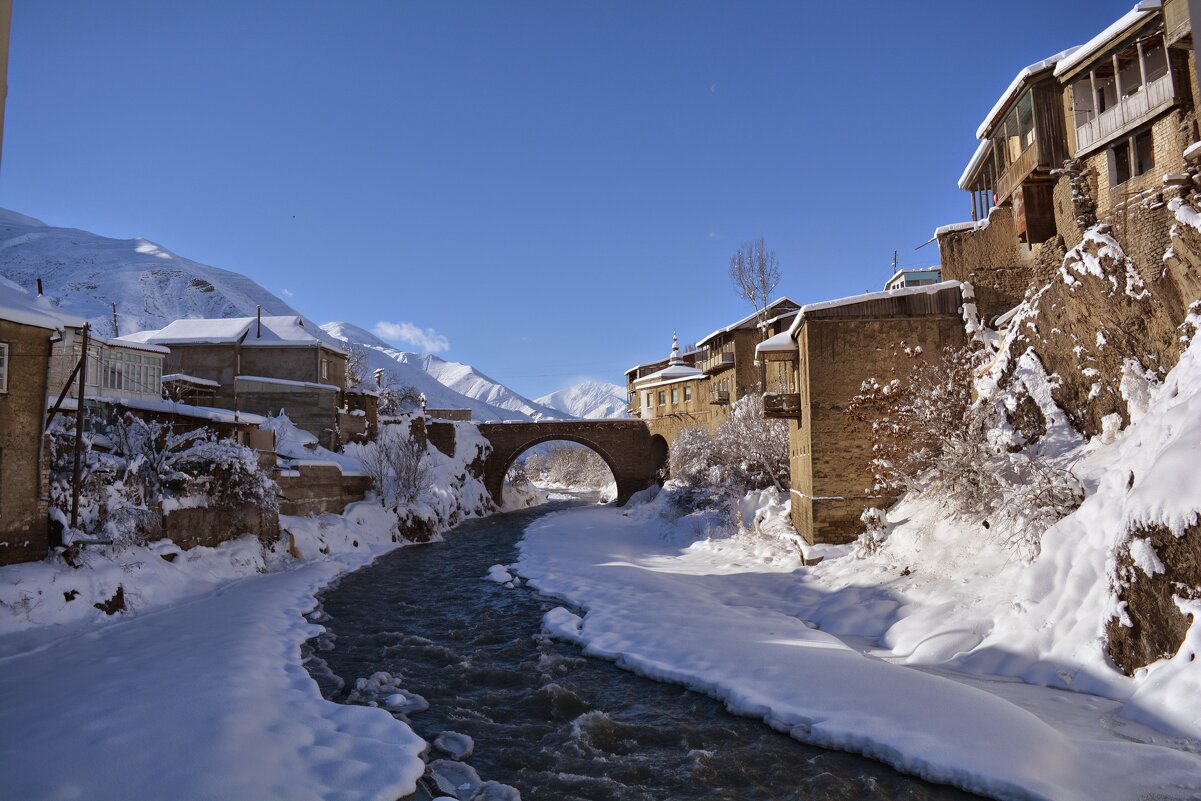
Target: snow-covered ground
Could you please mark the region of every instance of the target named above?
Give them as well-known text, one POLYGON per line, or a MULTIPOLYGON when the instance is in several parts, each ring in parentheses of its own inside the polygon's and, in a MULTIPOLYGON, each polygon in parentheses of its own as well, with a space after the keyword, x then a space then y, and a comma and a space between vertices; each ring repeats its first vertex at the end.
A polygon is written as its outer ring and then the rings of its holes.
MULTIPOLYGON (((326 702, 302 662, 301 644, 323 630, 303 617, 316 607, 315 593, 339 575, 405 543, 395 513, 371 499, 350 505, 344 514, 281 518, 281 538, 265 545, 250 535, 212 548, 184 550, 165 540, 141 546, 90 546, 74 568, 60 557, 0 568, 0 799, 368 799, 391 801, 413 792, 424 769, 425 742, 386 709, 326 702), (100 606, 121 596, 125 610, 110 616, 100 606)), ((486 489, 466 471, 483 440, 468 424, 459 424, 454 458, 428 449, 432 486, 410 510, 443 531, 451 522, 487 509, 486 489)), ((275 421, 284 451, 296 457, 331 458, 315 449, 283 419, 275 421)), ((354 460, 341 454, 339 465, 353 471, 354 460)))
POLYGON ((1197 744, 1178 740, 1118 716, 1122 702, 1010 681, 903 666, 888 648, 818 628, 813 617, 842 622, 849 631, 870 629, 866 621, 891 619, 907 601, 902 594, 882 592, 867 582, 824 581, 803 565, 795 548, 782 540, 764 536, 705 537, 717 532, 666 516, 661 502, 630 509, 601 508, 556 514, 536 522, 526 533, 516 571, 531 585, 587 611, 583 619, 560 607, 547 614, 544 625, 552 635, 581 643, 589 654, 608 658, 649 677, 682 683, 723 700, 733 711, 759 718, 805 742, 862 753, 924 778, 1000 798, 1081 799, 1133 799, 1149 791, 1187 798, 1201 795, 1201 758, 1197 744))
POLYGON ((1081 440, 1050 400, 1049 380, 1035 360, 1020 355, 1015 373, 1048 417, 1040 457, 1070 463, 1089 493, 1081 506, 1047 531, 1033 552, 1017 550, 1000 526, 949 515, 936 498, 907 497, 888 512, 886 537, 878 545, 800 547, 784 521, 786 501, 766 496, 747 498, 738 535, 728 515, 672 513, 664 494, 641 506, 563 513, 538 521, 527 533, 515 571, 531 585, 587 611, 582 618, 562 607, 546 615, 547 630, 646 675, 692 686, 807 742, 863 753, 920 776, 1000 798, 1082 799, 1201 798, 1201 617, 1196 600, 1176 603, 1194 619, 1179 652, 1128 677, 1116 670, 1104 651, 1106 623, 1125 614, 1111 581, 1118 556, 1129 548, 1134 568, 1150 576, 1164 569, 1150 541, 1130 533, 1159 525, 1180 536, 1196 522, 1201 500, 1195 465, 1201 464, 1201 341, 1194 337, 1175 369, 1159 385, 1133 380, 1124 385, 1133 423, 1122 433, 1112 426, 1092 441, 1081 440))

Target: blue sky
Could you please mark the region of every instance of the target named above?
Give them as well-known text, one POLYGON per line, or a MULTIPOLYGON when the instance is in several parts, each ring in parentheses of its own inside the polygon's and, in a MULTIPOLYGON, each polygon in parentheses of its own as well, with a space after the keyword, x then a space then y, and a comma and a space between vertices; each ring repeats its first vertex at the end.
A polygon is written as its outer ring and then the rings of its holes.
POLYGON ((118 237, 145 236, 189 258, 247 274, 318 322, 393 323, 390 334, 445 347, 440 356, 469 363, 533 398, 583 376, 620 382, 625 368, 667 354, 673 329, 690 341, 751 311, 728 284, 727 263, 741 242, 763 235, 780 259, 783 292, 803 303, 881 288, 896 249, 902 267, 937 263, 935 245, 916 250, 938 225, 970 218, 970 198, 954 185, 973 149, 975 128, 1020 67, 1092 37, 1133 5, 1132 0, 897 3, 580 2, 446 3, 384 2, 18 2, 13 21, 0 205, 44 220, 118 237))

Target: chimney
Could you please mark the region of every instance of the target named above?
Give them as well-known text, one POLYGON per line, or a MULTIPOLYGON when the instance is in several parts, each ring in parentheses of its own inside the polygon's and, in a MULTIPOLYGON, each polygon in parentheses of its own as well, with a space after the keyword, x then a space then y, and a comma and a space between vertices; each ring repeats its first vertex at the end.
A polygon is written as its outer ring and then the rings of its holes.
POLYGON ((43 289, 42 280, 40 276, 36 280, 37 296, 40 297, 43 295, 43 289))
POLYGON ((261 338, 261 305, 258 305, 257 310, 257 327, 256 338, 261 338))

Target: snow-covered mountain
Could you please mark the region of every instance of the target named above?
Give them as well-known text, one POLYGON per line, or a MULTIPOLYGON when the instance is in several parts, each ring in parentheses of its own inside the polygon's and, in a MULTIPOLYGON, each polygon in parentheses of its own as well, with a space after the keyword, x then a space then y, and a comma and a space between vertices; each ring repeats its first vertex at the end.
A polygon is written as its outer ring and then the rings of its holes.
POLYGON ((619 418, 629 416, 625 388, 611 383, 587 380, 536 399, 536 403, 551 408, 571 417, 590 419, 619 418))
POLYGON ((389 372, 398 384, 412 386, 426 394, 428 406, 435 407, 471 409, 475 418, 483 420, 525 420, 563 417, 561 412, 530 400, 485 375, 469 365, 444 360, 432 355, 402 351, 388 344, 369 331, 348 322, 330 322, 320 327, 337 342, 357 344, 367 351, 367 374, 381 368, 389 372))
MULTIPOLYGON (((16 212, 0 209, 0 293, 9 282, 33 294, 40 276, 45 295, 54 304, 88 319, 101 336, 113 335, 112 304, 116 303, 120 334, 160 328, 177 319, 246 317, 254 315, 259 305, 267 316, 297 315, 301 313, 247 276, 183 258, 162 246, 142 238, 119 240, 77 229, 51 226, 16 212)), ((390 372, 399 384, 410 385, 425 393, 430 406, 469 409, 480 420, 520 420, 563 416, 560 412, 535 403, 468 366, 425 355, 396 350, 362 328, 346 323, 333 323, 316 335, 334 340, 358 342, 369 350, 370 370, 382 367, 390 372)))
POLYGON ((266 315, 298 315, 298 311, 246 276, 186 259, 157 244, 141 238, 118 240, 77 229, 49 226, 37 220, 6 210, 0 210, 0 275, 32 293, 40 276, 47 297, 91 321, 98 334, 112 336, 112 303, 116 302, 121 334, 162 327, 176 319, 204 317, 218 318, 254 315, 259 304, 266 315))

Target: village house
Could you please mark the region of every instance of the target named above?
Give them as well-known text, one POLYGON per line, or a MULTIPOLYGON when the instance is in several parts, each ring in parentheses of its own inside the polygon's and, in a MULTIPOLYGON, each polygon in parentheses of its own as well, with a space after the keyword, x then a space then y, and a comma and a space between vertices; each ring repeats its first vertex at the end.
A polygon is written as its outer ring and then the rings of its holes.
POLYGON ((904 268, 898 269, 885 285, 884 290, 892 290, 918 286, 926 286, 941 282, 941 267, 934 266, 919 268, 904 268))
POLYGON ((944 226, 936 230, 944 278, 973 282, 981 317, 987 322, 1019 303, 1033 281, 1050 279, 1067 249, 1080 244, 1085 229, 1098 222, 1107 223, 1128 254, 1141 264, 1155 264, 1166 238, 1171 216, 1163 212, 1166 188, 1183 177, 1186 148, 1198 138, 1195 110, 1199 101, 1187 0, 1145 0, 1082 46, 1071 48, 1021 70, 977 131, 981 142, 958 183, 972 198, 972 221, 944 226))
POLYGON ((344 413, 347 354, 339 348, 318 338, 313 325, 297 315, 216 319, 178 319, 162 329, 126 335, 119 340, 169 347, 165 365, 173 390, 211 391, 211 403, 217 407, 268 416, 284 410, 296 425, 316 435, 324 446, 331 447, 338 443, 339 419, 344 413))
POLYGON ((697 365, 709 379, 709 403, 715 407, 710 427, 716 427, 727 415, 729 405, 748 394, 764 390, 765 377, 755 353, 756 346, 774 331, 791 324, 800 305, 786 296, 768 304, 763 314, 755 313, 711 333, 696 343, 698 351, 697 365))
POLYGON ((48 549, 49 458, 43 436, 46 412, 53 338, 62 336, 68 327, 83 329, 84 320, 57 311, 42 301, 12 290, 0 302, 0 565, 43 558, 48 549))
POLYGON ((854 540, 862 531, 860 516, 868 506, 889 506, 896 498, 875 493, 870 466, 873 437, 870 425, 854 423, 845 412, 866 379, 887 376, 892 369, 904 369, 906 356, 897 352, 894 345, 920 346, 926 353, 937 354, 945 348, 965 343, 960 282, 950 282, 871 293, 802 306, 787 331, 774 335, 758 346, 757 353, 765 361, 768 376, 785 388, 765 395, 765 417, 788 420, 792 518, 795 529, 809 542, 843 543, 854 540))
POLYGON ((1143 2, 1056 65, 1055 75, 1065 88, 1063 101, 1069 154, 1081 163, 1080 170, 1091 178, 1098 217, 1105 220, 1142 193, 1162 189, 1161 176, 1183 170, 1183 150, 1198 137, 1194 112, 1193 52, 1186 0, 1170 0, 1166 3, 1143 2))
POLYGON ((711 427, 712 409, 708 395, 709 377, 696 367, 681 353, 677 337, 673 336, 671 353, 666 360, 634 368, 626 374, 631 400, 630 416, 646 421, 652 435, 658 434, 670 443, 680 431, 686 428, 711 427))

